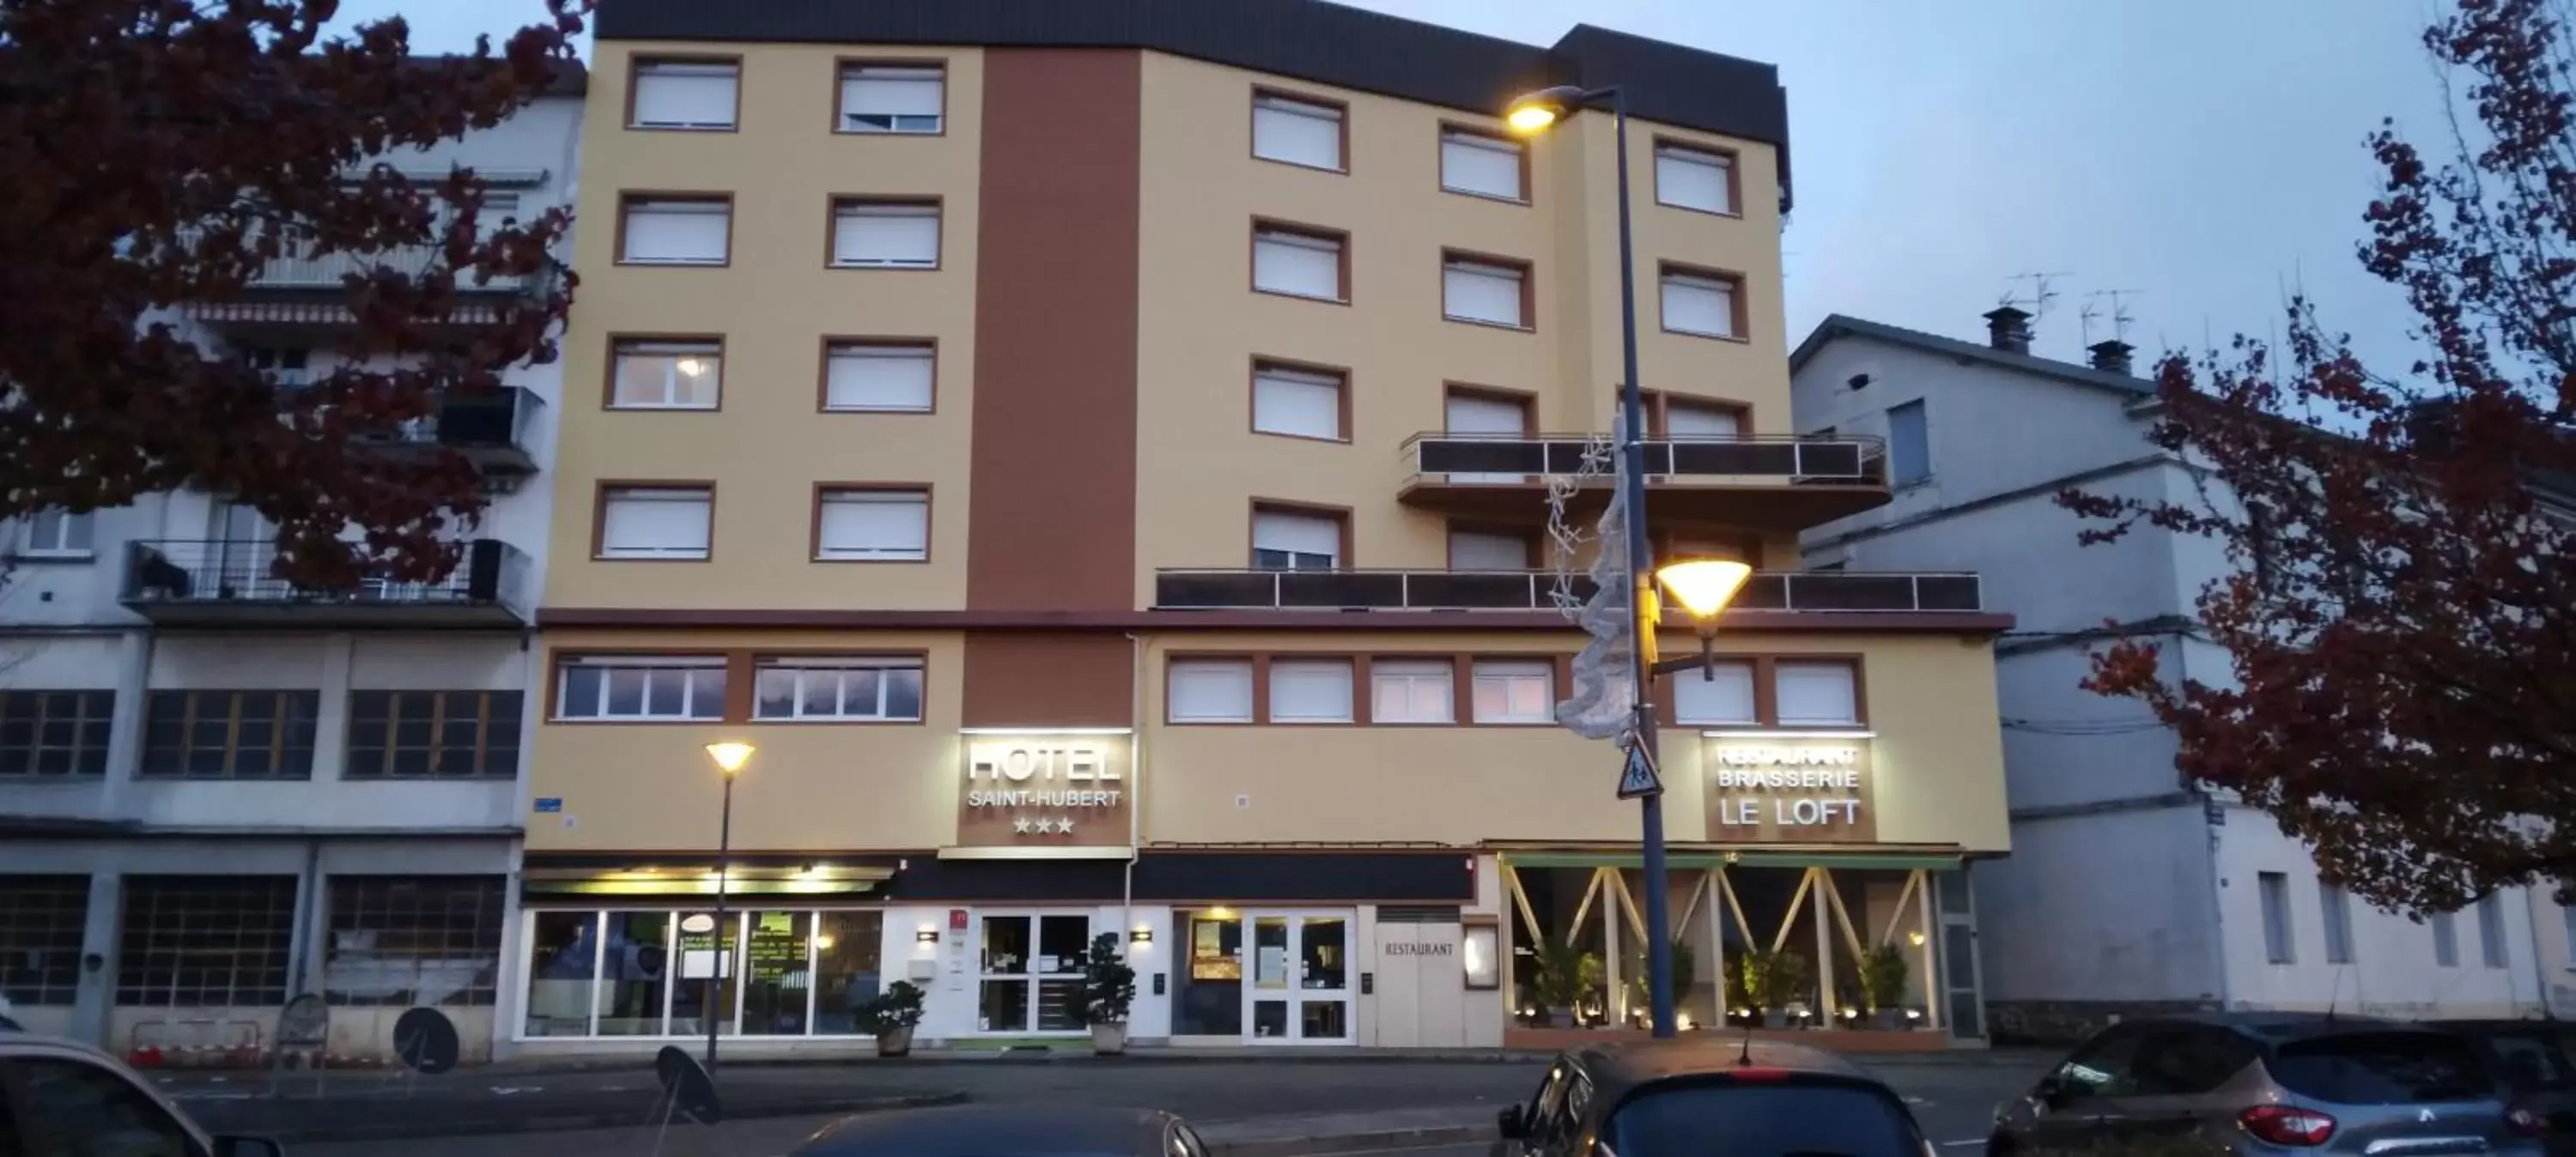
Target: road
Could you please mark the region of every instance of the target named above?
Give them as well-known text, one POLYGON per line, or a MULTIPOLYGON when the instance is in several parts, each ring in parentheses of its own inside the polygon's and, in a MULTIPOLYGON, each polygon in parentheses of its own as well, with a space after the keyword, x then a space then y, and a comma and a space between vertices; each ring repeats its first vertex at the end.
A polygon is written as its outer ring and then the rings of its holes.
MULTIPOLYGON (((1527 1063, 1280 1064, 1161 1065, 1123 1069, 1095 1065, 953 1066, 938 1073, 940 1083, 962 1088, 982 1103, 1044 1101, 1165 1107, 1204 1124, 1306 1113, 1351 1113, 1426 1106, 1505 1105, 1530 1094, 1540 1071, 1527 1063)), ((738 1120, 711 1128, 676 1122, 664 1133, 647 1127, 470 1138, 476 1157, 625 1157, 770 1157, 787 1152, 831 1117, 738 1120)), ((2033 1075, 2019 1066, 1885 1062, 1875 1067, 1907 1100, 1928 1134, 1948 1154, 1973 1157, 1996 1101, 2026 1086, 2033 1075)), ((460 1150, 455 1140, 408 1140, 355 1144, 294 1146, 295 1157, 449 1157, 460 1150)), ((1481 1157, 1485 1148, 1481 1144, 1388 1151, 1375 1157, 1481 1157)))

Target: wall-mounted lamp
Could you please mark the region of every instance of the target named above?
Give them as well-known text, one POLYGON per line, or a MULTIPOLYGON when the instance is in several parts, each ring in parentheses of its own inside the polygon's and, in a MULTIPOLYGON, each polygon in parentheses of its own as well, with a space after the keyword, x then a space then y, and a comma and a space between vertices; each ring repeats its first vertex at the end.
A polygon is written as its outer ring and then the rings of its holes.
POLYGON ((1499 988, 1501 983, 1499 953, 1499 922, 1494 916, 1470 915, 1462 924, 1461 960, 1464 973, 1464 987, 1471 990, 1489 990, 1499 988))
POLYGON ((935 928, 925 927, 916 930, 916 942, 922 944, 935 944, 939 942, 940 934, 935 928))
POLYGON ((1908 939, 1910 946, 1921 948, 1926 943, 1926 935, 1920 931, 1913 931, 1908 933, 1908 939))
POLYGON ((1137 945, 1150 945, 1153 941, 1154 937, 1152 929, 1145 927, 1138 927, 1130 932, 1130 943, 1137 945))

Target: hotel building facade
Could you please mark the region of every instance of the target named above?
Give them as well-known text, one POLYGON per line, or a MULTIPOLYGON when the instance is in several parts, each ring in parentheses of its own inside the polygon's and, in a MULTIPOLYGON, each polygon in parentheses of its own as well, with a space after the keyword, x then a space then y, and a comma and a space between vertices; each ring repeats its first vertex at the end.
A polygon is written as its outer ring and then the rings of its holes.
MULTIPOLYGON (((1142 1042, 1471 1046, 1535 1040, 1551 1013, 1530 983, 1542 939, 1599 958, 1578 1018, 1620 1025, 1642 1009, 1638 808, 1615 798, 1617 752, 1555 725, 1585 638, 1550 601, 1562 571, 1580 596, 1590 549, 1549 535, 1552 485, 1572 524, 1589 527, 1609 488, 1583 461, 1610 428, 1622 349, 1612 120, 1589 111, 1530 141, 1506 136, 1498 113, 1515 93, 1559 83, 1625 85, 1654 540, 1664 554, 1736 556, 1761 572, 1716 632, 1713 663, 1658 688, 1676 936, 1693 963, 1682 1007, 1700 1025, 1738 1004, 1718 982, 1749 949, 1808 958, 1807 1015, 1849 1018, 1862 951, 1897 946, 1920 1041, 1976 1040, 1982 1032, 1968 866, 2008 851, 1988 613, 1974 576, 1800 571, 1797 532, 1889 500, 1884 457, 1874 439, 1790 435, 1779 241, 1789 191, 1785 96, 1771 67, 1585 26, 1543 49, 1305 0, 1237 0, 1214 22, 1188 3, 721 6, 682 0, 602 0, 582 148, 580 296, 566 339, 531 758, 500 1043, 519 1053, 653 1045, 719 1028, 744 1049, 863 1046, 860 1006, 896 979, 926 990, 925 1043, 1078 1036, 1079 959, 1094 936, 1113 935, 1140 974, 1131 1035, 1142 1042), (727 918, 711 913, 724 788, 704 744, 756 744, 731 793, 727 918), (1787 765, 1826 787, 1737 787, 1787 765)), ((1675 615, 1664 653, 1699 645, 1675 615)))

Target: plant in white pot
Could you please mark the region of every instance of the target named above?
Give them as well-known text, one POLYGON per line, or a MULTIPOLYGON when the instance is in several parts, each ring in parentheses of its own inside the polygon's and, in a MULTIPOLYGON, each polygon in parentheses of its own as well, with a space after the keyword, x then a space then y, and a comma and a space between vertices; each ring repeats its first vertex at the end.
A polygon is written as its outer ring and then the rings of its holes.
POLYGON ((1135 973, 1119 952, 1117 935, 1103 932, 1092 941, 1085 963, 1083 987, 1083 1015, 1090 1028, 1096 1055, 1120 1055, 1125 1050, 1127 1021, 1135 994, 1135 973))
POLYGON ((866 1002, 860 1011, 863 1024, 875 1038, 878 1054, 883 1057, 900 1057, 908 1055, 915 1027, 922 1018, 924 994, 920 988, 907 981, 898 980, 889 985, 884 992, 866 1002))

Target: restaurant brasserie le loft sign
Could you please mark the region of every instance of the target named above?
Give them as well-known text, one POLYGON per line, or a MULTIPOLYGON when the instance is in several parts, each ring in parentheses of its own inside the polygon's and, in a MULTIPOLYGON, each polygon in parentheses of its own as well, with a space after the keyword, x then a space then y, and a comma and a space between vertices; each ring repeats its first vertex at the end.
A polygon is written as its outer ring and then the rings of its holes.
POLYGON ((1021 844, 1042 836, 1055 843, 1125 843, 1130 798, 1125 773, 1129 739, 1125 736, 1015 736, 972 739, 967 743, 960 812, 960 844, 1021 844))
POLYGON ((1846 842, 1875 840, 1869 739, 1861 737, 1787 739, 1710 739, 1706 746, 1705 782, 1711 808, 1709 838, 1721 842, 1846 842))

